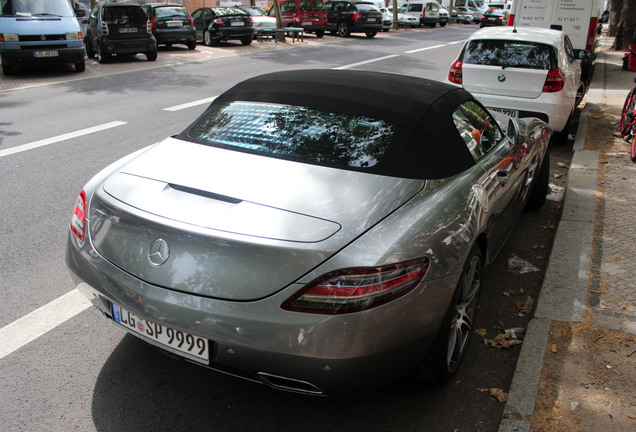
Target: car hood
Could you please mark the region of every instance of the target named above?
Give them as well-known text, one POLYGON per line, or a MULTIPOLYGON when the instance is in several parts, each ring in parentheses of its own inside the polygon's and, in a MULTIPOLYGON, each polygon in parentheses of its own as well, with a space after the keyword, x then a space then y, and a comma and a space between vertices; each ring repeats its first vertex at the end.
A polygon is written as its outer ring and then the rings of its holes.
POLYGON ((273 294, 296 280, 323 262, 418 193, 424 185, 423 180, 409 180, 304 164, 211 147, 170 138, 152 147, 106 178, 91 199, 89 207, 89 235, 94 248, 106 259, 123 270, 149 283, 205 296, 233 300, 253 300, 273 294))

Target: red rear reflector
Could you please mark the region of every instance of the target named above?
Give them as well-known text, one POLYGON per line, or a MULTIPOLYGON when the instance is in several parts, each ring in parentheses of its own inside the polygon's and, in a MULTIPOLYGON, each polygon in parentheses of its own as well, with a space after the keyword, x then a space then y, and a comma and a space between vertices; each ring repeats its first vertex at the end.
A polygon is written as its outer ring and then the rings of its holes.
POLYGON ((158 27, 157 22, 156 24, 156 20, 154 16, 152 16, 151 19, 151 28, 153 29, 157 29, 158 27))
POLYGON ((84 242, 85 237, 86 219, 86 212, 87 208, 86 204, 86 196, 84 191, 82 190, 77 198, 71 221, 70 225, 70 229, 73 234, 81 241, 79 242, 84 242))
POLYGON ((108 35, 109 33, 109 29, 107 24, 103 22, 102 23, 102 32, 104 35, 108 35))
POLYGON ((548 70, 548 74, 546 78, 542 92, 548 92, 546 93, 562 91, 565 83, 565 76, 559 68, 548 70))
POLYGON ((450 68, 448 78, 449 81, 455 84, 459 84, 461 85, 463 81, 462 72, 462 62, 458 60, 453 63, 453 64, 450 68))

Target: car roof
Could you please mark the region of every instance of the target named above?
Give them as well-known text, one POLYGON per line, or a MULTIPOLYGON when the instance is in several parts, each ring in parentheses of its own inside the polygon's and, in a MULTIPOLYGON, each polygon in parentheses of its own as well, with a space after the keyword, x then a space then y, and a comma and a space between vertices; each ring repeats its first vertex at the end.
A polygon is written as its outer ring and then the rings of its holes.
MULTIPOLYGON (((389 150, 381 163, 365 169, 366 172, 405 178, 428 179, 446 178, 459 173, 473 166, 475 162, 452 120, 452 113, 462 103, 475 100, 470 93, 459 87, 423 78, 377 72, 345 70, 296 70, 266 74, 241 82, 218 97, 210 106, 203 115, 223 104, 234 101, 253 101, 305 107, 324 111, 357 115, 388 122, 394 126, 394 136, 389 150)), ((181 134, 180 138, 187 140, 189 128, 181 134)))
POLYGON ((521 27, 515 28, 511 26, 506 26, 502 27, 490 27, 481 29, 472 34, 469 40, 482 39, 501 39, 513 41, 527 41, 543 43, 555 46, 558 46, 560 42, 564 37, 564 33, 558 30, 527 27, 521 27))

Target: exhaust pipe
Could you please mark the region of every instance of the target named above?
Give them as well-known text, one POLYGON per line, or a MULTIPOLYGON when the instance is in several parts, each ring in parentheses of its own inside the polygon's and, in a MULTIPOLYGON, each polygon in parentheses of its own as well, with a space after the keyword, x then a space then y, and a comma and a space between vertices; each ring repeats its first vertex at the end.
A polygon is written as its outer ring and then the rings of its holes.
POLYGON ((308 382, 300 380, 279 376, 263 372, 258 372, 257 375, 265 384, 275 389, 285 391, 316 396, 326 396, 326 392, 314 385, 308 382))

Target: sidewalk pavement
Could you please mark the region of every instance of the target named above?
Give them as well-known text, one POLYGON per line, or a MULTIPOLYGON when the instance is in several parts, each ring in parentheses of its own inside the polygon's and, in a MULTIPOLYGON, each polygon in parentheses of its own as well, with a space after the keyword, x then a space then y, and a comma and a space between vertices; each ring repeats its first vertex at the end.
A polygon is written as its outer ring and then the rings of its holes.
POLYGON ((636 165, 630 160, 628 143, 614 136, 626 95, 633 85, 636 72, 621 71, 623 52, 609 51, 613 39, 602 35, 592 80, 578 126, 562 214, 534 317, 530 321, 514 375, 499 432, 553 431, 636 431, 636 292, 635 263, 636 245, 636 165))

